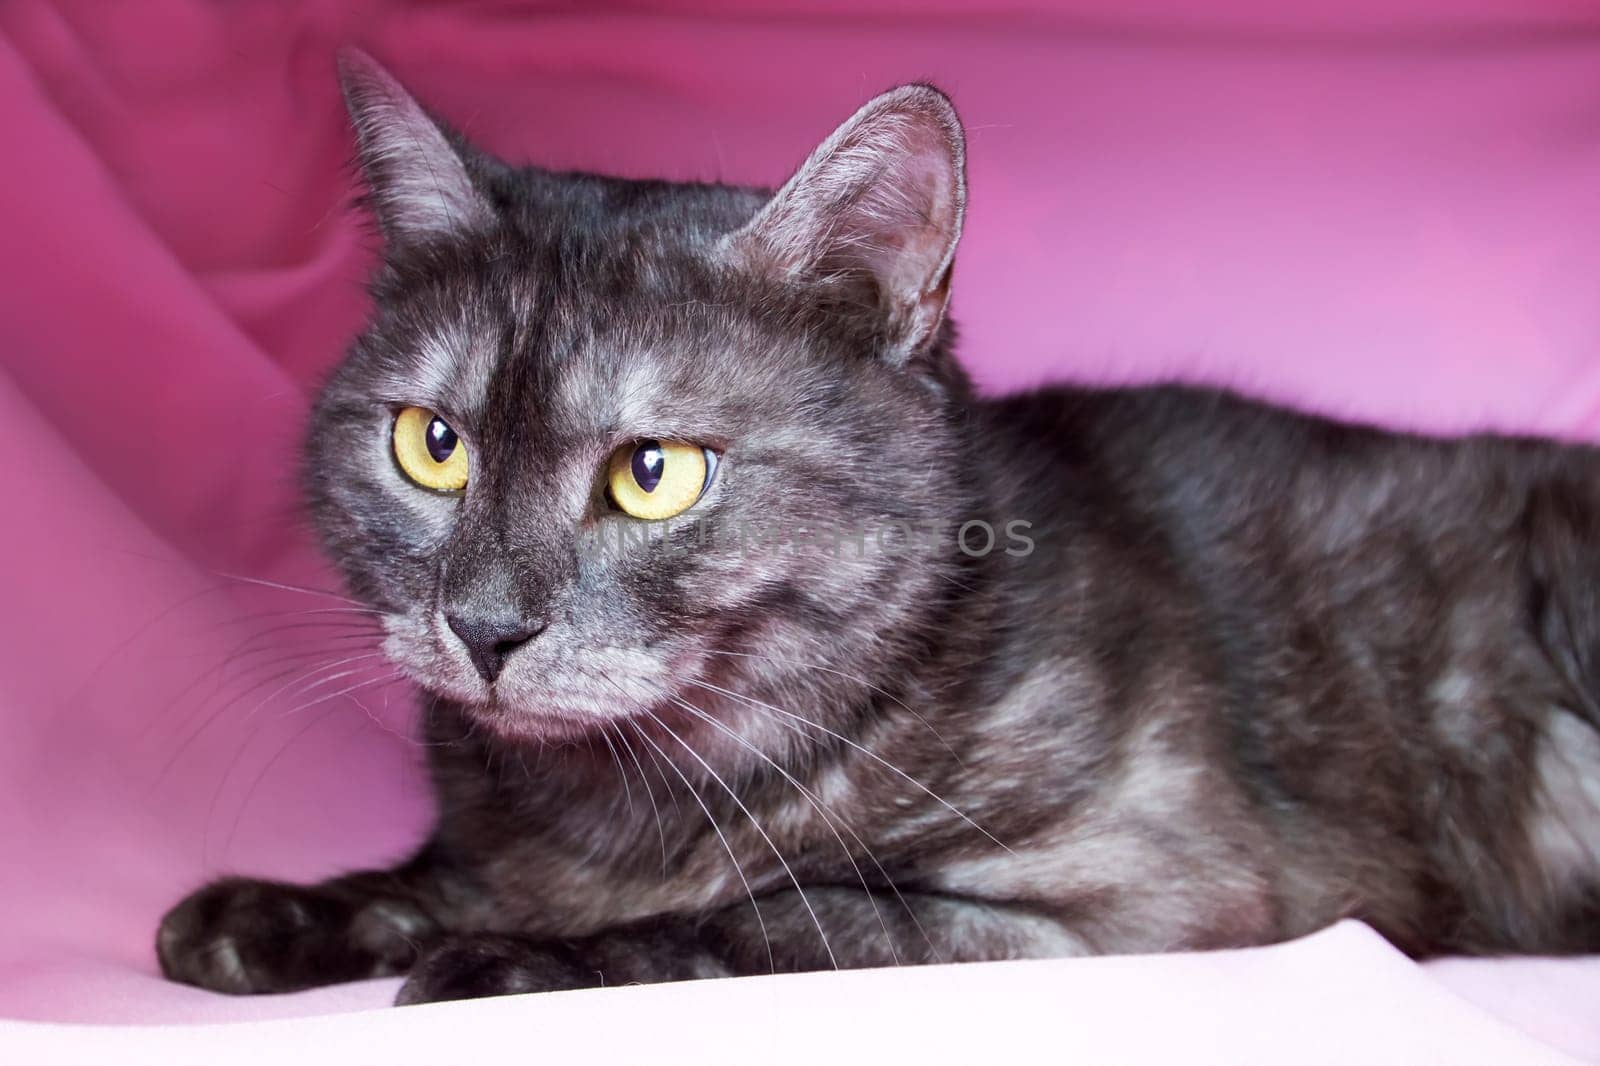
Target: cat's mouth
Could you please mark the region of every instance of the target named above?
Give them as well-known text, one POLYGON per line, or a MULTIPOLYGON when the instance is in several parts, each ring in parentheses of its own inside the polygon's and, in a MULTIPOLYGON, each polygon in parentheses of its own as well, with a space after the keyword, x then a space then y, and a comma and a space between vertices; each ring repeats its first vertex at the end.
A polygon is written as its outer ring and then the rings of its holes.
POLYGON ((393 616, 385 622, 384 652, 405 674, 428 691, 459 704, 494 732, 516 739, 561 740, 593 735, 630 723, 649 720, 683 700, 681 679, 699 674, 703 658, 678 642, 641 647, 584 643, 577 634, 552 627, 533 644, 516 652, 492 680, 482 677, 463 648, 440 627, 410 616, 393 616))
POLYGON ((542 702, 534 706, 510 702, 492 693, 486 701, 464 704, 473 717, 494 733, 508 739, 549 742, 574 741, 627 729, 650 720, 644 710, 620 710, 613 706, 601 711, 562 703, 542 702))

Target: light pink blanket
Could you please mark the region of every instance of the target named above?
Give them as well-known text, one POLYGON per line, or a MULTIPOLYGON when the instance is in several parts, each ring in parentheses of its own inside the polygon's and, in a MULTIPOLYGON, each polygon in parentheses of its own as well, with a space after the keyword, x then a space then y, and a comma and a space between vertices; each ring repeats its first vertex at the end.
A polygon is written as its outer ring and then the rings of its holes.
MULTIPOLYGON (((346 209, 350 142, 331 76, 332 48, 360 42, 386 61, 432 107, 508 158, 630 174, 774 183, 865 96, 904 79, 933 78, 952 92, 970 128, 972 205, 953 298, 969 364, 991 389, 1056 378, 1122 382, 1172 376, 1225 383, 1304 407, 1442 431, 1484 425, 1592 439, 1600 435, 1600 17, 1589 0, 1343 0, 1337 3, 885 0, 636 3, 610 14, 568 5, 346 3, 0 4, 0 870, 0 1017, 160 1023, 305 1015, 382 1004, 392 989, 382 982, 279 999, 229 1000, 158 981, 150 945, 156 918, 186 889, 223 870, 305 878, 397 856, 424 828, 428 802, 407 736, 408 694, 337 625, 339 601, 258 582, 333 587, 308 548, 295 506, 296 445, 309 391, 361 322, 371 243, 346 209)), ((1600 961, 1452 961, 1416 969, 1354 929, 1309 950, 1059 964, 1015 972, 1063 988, 1046 1030, 1078 1025, 1071 990, 1118 973, 1083 1015, 1143 1019, 1191 1048, 1232 1034, 1243 1056, 1283 1061, 1339 1034, 1362 1033, 1363 1047, 1438 1047, 1440 1059, 1482 1058, 1485 1031, 1533 1056, 1544 1041, 1600 1062, 1600 961), (1342 992, 1312 1012, 1287 1012, 1281 990, 1359 989, 1370 980, 1394 1001, 1379 1017, 1342 992), (1438 1014, 1439 982, 1475 1003, 1438 1014), (1178 1008, 1187 980, 1210 1014, 1178 1008)), ((907 974, 871 978, 887 1019, 921 987, 907 974)), ((972 967, 973 1025, 1011 986, 972 967)), ((495 1017, 506 1006, 470 1005, 419 1018, 495 1017)))

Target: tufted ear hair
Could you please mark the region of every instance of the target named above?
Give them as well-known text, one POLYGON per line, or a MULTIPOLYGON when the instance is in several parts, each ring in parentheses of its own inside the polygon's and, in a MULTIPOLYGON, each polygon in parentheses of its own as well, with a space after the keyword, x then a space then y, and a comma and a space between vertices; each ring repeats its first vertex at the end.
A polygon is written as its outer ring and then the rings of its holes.
POLYGON ((343 48, 337 58, 342 91, 357 138, 360 165, 382 232, 391 245, 405 245, 486 225, 494 218, 490 204, 474 185, 454 137, 435 121, 375 59, 359 49, 343 48))
POLYGON ((951 267, 962 224, 966 199, 964 133, 950 100, 932 86, 913 83, 872 99, 824 141, 752 221, 726 239, 726 252, 744 264, 795 280, 858 283, 886 318, 889 360, 901 364, 931 342, 946 312, 951 267))

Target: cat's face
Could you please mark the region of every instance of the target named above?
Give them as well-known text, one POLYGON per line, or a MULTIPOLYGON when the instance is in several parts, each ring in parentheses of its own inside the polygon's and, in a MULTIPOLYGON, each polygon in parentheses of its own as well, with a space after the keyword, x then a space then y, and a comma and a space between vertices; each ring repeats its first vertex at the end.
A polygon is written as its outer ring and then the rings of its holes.
POLYGON ((515 172, 453 142, 373 63, 353 56, 344 77, 387 250, 373 321, 326 387, 315 412, 306 459, 317 525, 356 592, 384 612, 387 654, 418 682, 510 735, 552 737, 582 733, 612 719, 708 706, 730 691, 758 699, 787 684, 817 684, 816 667, 859 676, 914 639, 915 622, 954 565, 950 538, 908 547, 899 526, 942 531, 961 518, 967 494, 954 407, 965 385, 945 350, 940 328, 962 197, 960 135, 946 101, 930 90, 910 89, 875 100, 826 144, 773 200, 754 191, 515 172))

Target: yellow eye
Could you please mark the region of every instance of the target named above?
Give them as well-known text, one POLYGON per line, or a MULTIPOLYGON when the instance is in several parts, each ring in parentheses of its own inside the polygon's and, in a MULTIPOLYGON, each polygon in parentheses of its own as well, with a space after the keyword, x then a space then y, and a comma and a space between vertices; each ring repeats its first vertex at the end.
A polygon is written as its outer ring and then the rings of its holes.
POLYGON ((633 517, 648 520, 663 520, 677 516, 695 504, 709 484, 715 469, 716 455, 708 449, 680 442, 648 440, 625 446, 614 454, 609 464, 608 485, 611 499, 619 509, 633 517))
POLYGON ((434 412, 420 407, 408 407, 401 410, 396 418, 393 431, 393 449, 396 460, 406 476, 421 487, 440 492, 455 492, 464 489, 468 481, 468 458, 466 449, 453 429, 434 412))

